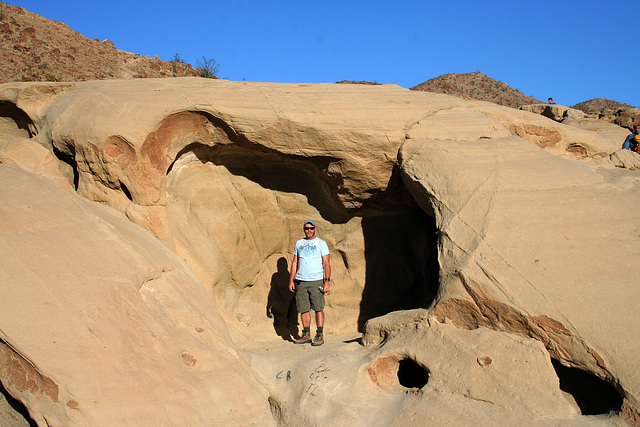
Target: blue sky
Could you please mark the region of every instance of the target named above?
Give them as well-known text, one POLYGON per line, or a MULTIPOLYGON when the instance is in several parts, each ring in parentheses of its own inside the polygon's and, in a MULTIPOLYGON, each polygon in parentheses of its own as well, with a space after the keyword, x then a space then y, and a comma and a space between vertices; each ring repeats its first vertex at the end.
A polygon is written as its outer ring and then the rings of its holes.
POLYGON ((558 104, 571 105, 594 98, 606 98, 640 107, 640 0, 556 0, 552 1, 504 0, 492 1, 368 0, 316 1, 306 0, 146 1, 8 0, 9 4, 20 6, 49 19, 62 22, 90 39, 111 40, 118 49, 170 61, 176 53, 193 65, 204 56, 215 59, 220 66, 219 76, 226 79, 271 82, 334 82, 344 80, 363 80, 397 84, 409 88, 442 74, 480 72, 542 101, 552 96, 558 104))

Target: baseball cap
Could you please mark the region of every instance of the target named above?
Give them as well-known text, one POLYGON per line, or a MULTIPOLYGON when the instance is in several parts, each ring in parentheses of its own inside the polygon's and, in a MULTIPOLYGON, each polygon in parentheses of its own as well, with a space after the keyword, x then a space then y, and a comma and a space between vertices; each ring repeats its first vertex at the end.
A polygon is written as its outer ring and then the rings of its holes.
POLYGON ((303 226, 307 224, 310 224, 314 226, 315 228, 316 224, 313 220, 306 220, 303 225, 303 226))

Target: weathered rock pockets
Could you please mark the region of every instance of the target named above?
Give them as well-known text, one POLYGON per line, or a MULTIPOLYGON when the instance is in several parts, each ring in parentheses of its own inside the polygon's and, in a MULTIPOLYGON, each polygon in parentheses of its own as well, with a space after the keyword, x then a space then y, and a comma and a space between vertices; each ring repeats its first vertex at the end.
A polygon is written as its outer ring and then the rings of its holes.
MULTIPOLYGON (((320 235, 330 244, 336 289, 329 299, 330 328, 337 332, 362 329, 368 320, 398 310, 428 308, 428 315, 463 329, 489 328, 539 340, 555 361, 590 372, 614 385, 625 398, 625 410, 631 415, 638 409, 638 370, 628 356, 639 351, 634 274, 629 258, 637 259, 638 231, 627 219, 637 218, 638 182, 634 172, 614 169, 608 158, 620 145, 595 132, 557 123, 542 116, 482 102, 471 102, 444 95, 413 92, 394 86, 272 84, 176 79, 72 84, 4 84, 0 90, 5 119, 0 161, 40 173, 94 201, 112 206, 151 232, 186 261, 214 297, 228 326, 246 335, 290 334, 290 296, 284 288, 290 252, 304 219, 318 218, 320 235), (34 155, 24 156, 27 149, 46 159, 33 166, 34 155)), ((385 320, 368 323, 363 340, 377 344, 377 335, 389 340, 412 332, 411 322, 382 327, 385 320)))

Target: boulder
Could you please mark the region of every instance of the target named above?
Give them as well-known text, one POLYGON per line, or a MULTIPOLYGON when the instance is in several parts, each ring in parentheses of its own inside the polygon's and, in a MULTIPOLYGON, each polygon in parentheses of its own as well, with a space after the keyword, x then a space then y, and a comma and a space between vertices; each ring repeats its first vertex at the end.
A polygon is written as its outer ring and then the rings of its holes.
POLYGON ((636 108, 629 108, 627 109, 623 109, 618 111, 612 121, 619 126, 624 127, 631 130, 635 124, 640 124, 640 109, 636 108))
MULTIPOLYGON (((570 110, 578 111, 562 105, 543 103, 541 104, 536 104, 526 105, 520 106, 520 110, 526 111, 542 115, 551 119, 558 122, 562 122, 564 118, 570 110)), ((584 116, 584 113, 581 114, 584 116)))
POLYGON ((628 149, 621 149, 611 154, 610 158, 614 165, 617 167, 629 169, 640 169, 640 154, 637 153, 628 149))

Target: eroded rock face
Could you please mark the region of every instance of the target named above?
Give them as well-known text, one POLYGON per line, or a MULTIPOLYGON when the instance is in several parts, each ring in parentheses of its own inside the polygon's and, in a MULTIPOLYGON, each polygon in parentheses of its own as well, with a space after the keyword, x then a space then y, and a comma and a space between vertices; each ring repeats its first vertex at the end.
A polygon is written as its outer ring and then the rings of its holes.
POLYGON ((619 381, 630 407, 637 407, 639 377, 634 363, 629 364, 624 355, 640 351, 640 333, 633 325, 636 301, 640 298, 631 265, 636 264, 634 249, 640 243, 636 223, 639 192, 638 181, 624 172, 594 170, 578 162, 557 158, 518 139, 509 137, 485 142, 425 141, 409 141, 403 146, 401 164, 408 188, 425 208, 433 209, 441 236, 440 264, 441 274, 440 292, 431 312, 442 320, 449 319, 455 324, 471 329, 481 326, 537 338, 545 344, 552 357, 569 365, 579 367, 614 383, 619 381), (621 180, 612 186, 611 176, 621 180))
MULTIPOLYGON (((595 132, 603 138, 609 141, 611 147, 621 147, 633 124, 633 111, 638 109, 619 111, 618 120, 611 117, 599 117, 596 115, 588 114, 583 111, 556 104, 534 104, 520 107, 521 110, 539 114, 561 123, 568 125, 595 132)), ((546 144, 551 142, 555 139, 554 134, 547 131, 529 127, 528 130, 524 128, 519 129, 518 135, 527 139, 524 135, 528 133, 538 137, 541 143, 546 144)), ((584 157, 586 153, 583 147, 579 144, 568 146, 568 151, 578 158, 584 157)))
POLYGON ((411 310, 394 313, 369 321, 364 339, 368 346, 364 348, 356 343, 327 343, 323 352, 294 349, 285 357, 281 345, 268 348, 271 355, 250 353, 251 363, 262 373, 271 390, 270 402, 274 416, 282 424, 321 424, 330 423, 366 425, 511 425, 520 424, 543 425, 615 425, 609 420, 590 419, 580 416, 575 403, 564 397, 547 351, 539 341, 485 328, 467 330, 439 322, 424 310, 411 310), (384 345, 372 338, 383 330, 395 332, 385 336, 384 345))
POLYGON ((0 164, 0 257, 2 264, 0 271, 0 380, 7 391, 26 405, 32 418, 40 425, 135 425, 141 422, 157 425, 179 424, 204 425, 216 423, 268 425, 271 421, 265 391, 238 355, 210 294, 183 262, 145 230, 129 221, 117 211, 90 202, 41 178, 0 164))
MULTIPOLYGON (((39 132, 29 140, 46 148, 72 171, 61 173, 80 195, 114 207, 151 232, 188 263, 217 304, 222 318, 235 336, 257 340, 294 336, 298 329, 286 285, 294 240, 302 237, 302 221, 313 217, 331 250, 334 284, 327 308, 327 333, 355 332, 366 326, 365 342, 382 334, 379 365, 369 358, 375 346, 353 364, 364 390, 386 390, 388 373, 399 368, 404 356, 425 353, 432 342, 465 335, 460 351, 470 355, 473 369, 493 369, 503 355, 470 352, 475 333, 498 345, 507 333, 517 337, 514 354, 535 354, 537 366, 546 372, 540 388, 549 388, 549 416, 581 422, 565 401, 557 402, 547 355, 562 364, 578 367, 619 386, 628 416, 638 409, 637 373, 627 355, 638 353, 637 314, 631 304, 638 299, 632 265, 637 265, 637 176, 635 171, 617 169, 606 160, 620 146, 595 132, 564 125, 536 114, 442 95, 411 91, 394 86, 275 84, 177 79, 148 81, 78 83, 55 94, 49 90, 30 104, 29 85, 0 85, 0 93, 28 115, 39 132), (379 329, 373 319, 394 311, 429 307, 417 322, 393 322, 379 329), (399 350, 387 354, 384 347, 399 350)), ((265 379, 276 420, 350 421, 357 414, 315 414, 298 390, 310 385, 301 381, 294 390, 277 391, 265 379), (285 403, 298 400, 301 411, 285 403)), ((410 424, 428 412, 430 397, 414 401, 396 400, 388 406, 395 413, 415 402, 417 410, 402 419, 410 424)), ((202 357, 186 348, 177 355, 181 366, 196 370, 202 357)), ((452 370, 440 377, 442 391, 456 382, 452 370)), ((444 364, 448 355, 429 353, 429 364, 444 364)), ((464 409, 458 423, 470 422, 474 409, 464 409)), ((534 421, 538 403, 521 408, 534 421)), ((267 362, 250 356, 252 366, 261 372, 267 362)), ((496 393, 489 400, 504 403, 509 399, 496 393)), ((344 397, 358 389, 343 385, 344 397)), ((460 387, 459 400, 470 398, 460 387)), ((324 364, 340 363, 340 355, 324 364)), ((169 292, 174 297, 191 289, 169 292)))

